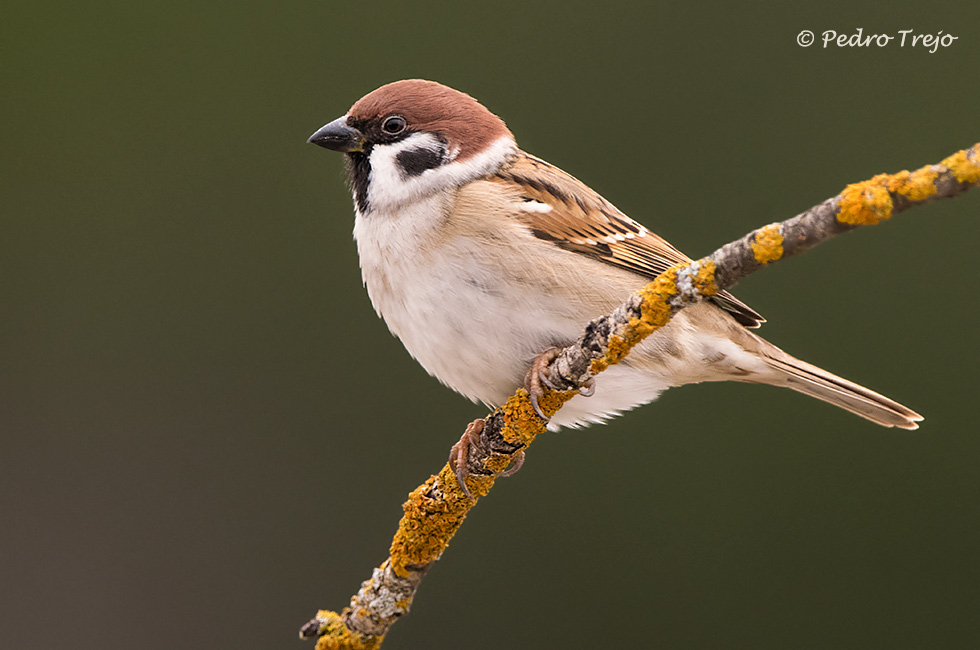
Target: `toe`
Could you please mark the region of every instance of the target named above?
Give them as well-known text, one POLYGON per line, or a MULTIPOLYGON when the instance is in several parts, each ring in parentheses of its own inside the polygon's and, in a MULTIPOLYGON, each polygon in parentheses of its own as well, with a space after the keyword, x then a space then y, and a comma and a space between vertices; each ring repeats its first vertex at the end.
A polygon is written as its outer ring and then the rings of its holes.
POLYGON ((452 447, 449 458, 449 465, 453 470, 459 486, 464 495, 468 498, 473 498, 466 485, 466 479, 470 474, 467 465, 470 448, 479 441, 486 421, 482 418, 473 421, 469 424, 457 443, 452 447))

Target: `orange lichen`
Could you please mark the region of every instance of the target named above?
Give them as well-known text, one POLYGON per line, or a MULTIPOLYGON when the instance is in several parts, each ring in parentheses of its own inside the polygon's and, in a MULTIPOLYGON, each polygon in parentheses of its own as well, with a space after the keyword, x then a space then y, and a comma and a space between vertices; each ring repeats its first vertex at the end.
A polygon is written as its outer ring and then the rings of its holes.
POLYGON ((714 262, 709 259, 700 261, 697 274, 693 278, 695 287, 700 294, 707 296, 718 294, 718 288, 716 282, 716 266, 714 262))
POLYGON ((879 174, 870 180, 848 185, 841 194, 839 211, 837 217, 840 222, 852 225, 873 225, 891 217, 893 205, 891 197, 886 187, 891 177, 887 174, 879 174))
POLYGON ((642 288, 639 292, 642 298, 640 317, 635 324, 631 320, 630 327, 633 331, 630 339, 641 339, 654 330, 665 325, 669 321, 673 312, 669 300, 678 294, 677 279, 678 270, 687 265, 678 265, 669 269, 642 288))
POLYGON ((919 169, 911 173, 904 170, 893 175, 889 178, 887 186, 889 191, 906 197, 913 201, 921 201, 938 192, 935 182, 941 168, 930 165, 919 169))
MULTIPOLYGON (((466 487, 475 498, 467 498, 458 484, 453 466, 446 464, 437 476, 433 476, 411 493, 403 506, 404 513, 390 548, 391 566, 397 575, 407 578, 409 565, 423 566, 435 561, 445 549, 478 498, 487 495, 494 482, 494 476, 473 474, 466 477, 466 487)), ((502 437, 509 442, 526 447, 545 429, 545 424, 533 409, 526 391, 521 388, 501 408, 503 415, 502 437)), ((546 390, 538 404, 545 414, 552 415, 569 399, 575 395, 575 391, 556 391, 546 390)), ((497 474, 505 470, 512 461, 512 457, 504 454, 493 454, 483 462, 486 469, 497 474)))
POLYGON ((962 150, 944 159, 941 164, 948 168, 959 182, 975 184, 980 182, 980 142, 968 150, 962 150), (973 159, 967 154, 972 151, 973 159))
POLYGON ((495 474, 499 474, 506 470, 513 460, 513 456, 493 453, 487 458, 483 464, 484 469, 495 474))
POLYGON ((783 243, 784 239, 779 230, 781 224, 772 224, 759 229, 756 233, 753 239, 751 246, 756 261, 765 264, 779 260, 784 255, 783 243))
MULTIPOLYGON (((408 565, 426 565, 437 559, 458 529, 475 500, 469 499, 462 493, 452 468, 447 463, 437 476, 433 476, 411 493, 403 506, 404 513, 390 548, 391 565, 397 576, 408 577, 408 565)), ((493 476, 474 476, 467 478, 467 487, 474 496, 484 496, 493 484, 493 476)))
MULTIPOLYGON (((526 390, 520 389, 499 408, 503 412, 504 425, 501 431, 502 437, 509 443, 527 446, 535 439, 537 435, 545 430, 545 425, 535 413, 526 390)), ((539 401, 539 406, 545 414, 550 416, 554 414, 564 402, 574 396, 575 392, 559 392, 547 390, 544 395, 539 401)))
MULTIPOLYGON (((620 333, 610 335, 605 356, 591 361, 590 370, 594 375, 621 361, 637 343, 654 331, 668 323, 675 309, 669 303, 678 293, 677 281, 678 271, 688 265, 676 265, 640 289, 638 293, 641 298, 640 309, 640 317, 632 317, 620 333)), ((707 261, 701 264, 696 274, 691 277, 695 289, 705 295, 711 295, 718 292, 715 280, 715 266, 713 262, 707 261)))
POLYGON ((316 618, 320 624, 320 631, 321 635, 317 642, 315 650, 374 650, 380 647, 385 636, 374 637, 362 635, 349 629, 345 623, 341 614, 327 610, 322 610, 317 613, 316 618))
MULTIPOLYGON (((677 265, 637 291, 641 298, 640 309, 640 316, 631 318, 622 330, 622 334, 612 334, 609 338, 605 356, 591 361, 590 368, 591 374, 597 374, 622 360, 636 344, 652 332, 668 322, 673 312, 669 300, 677 295, 677 271, 687 265, 677 265)), ((714 265, 709 262, 700 269, 698 274, 692 278, 698 289, 715 293, 717 289, 714 284, 714 265)))
POLYGON ((606 357, 602 357, 604 358, 595 359, 590 362, 590 372, 594 375, 602 372, 608 368, 611 363, 606 357))
POLYGON ((870 180, 848 185, 842 193, 837 217, 840 222, 853 225, 872 225, 889 218, 893 211, 892 194, 902 196, 914 202, 920 202, 938 193, 936 181, 946 168, 959 183, 980 184, 980 142, 969 149, 960 151, 944 159, 940 165, 928 165, 912 172, 904 170, 894 174, 879 174, 870 180))
POLYGON ((592 362, 590 369, 594 375, 606 369, 610 365, 618 363, 623 358, 627 355, 634 345, 625 338, 616 334, 612 334, 609 338, 607 352, 605 356, 592 362))

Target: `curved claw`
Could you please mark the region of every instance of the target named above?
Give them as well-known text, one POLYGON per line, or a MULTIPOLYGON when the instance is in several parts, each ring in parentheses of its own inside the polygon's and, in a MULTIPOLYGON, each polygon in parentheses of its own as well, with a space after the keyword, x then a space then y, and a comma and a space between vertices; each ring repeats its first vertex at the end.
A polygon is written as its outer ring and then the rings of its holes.
POLYGON ((486 421, 481 418, 470 423, 458 441, 451 449, 448 461, 453 470, 459 486, 462 492, 469 499, 473 498, 467 487, 465 480, 470 474, 466 464, 470 447, 479 441, 482 432, 486 421))
POLYGON ((498 475, 502 477, 508 477, 517 473, 521 468, 525 460, 525 454, 523 450, 519 450, 513 455, 510 467, 498 475))
POLYGON ((543 420, 547 423, 550 419, 542 410, 539 405, 537 392, 530 392, 529 394, 532 407, 536 414, 543 420))
POLYGON ((579 394, 584 397, 590 397, 595 394, 596 386, 595 379, 591 378, 584 385, 579 388, 579 394))
POLYGON ((556 391, 562 390, 557 386, 551 382, 548 376, 548 368, 547 366, 539 372, 539 379, 542 384, 551 390, 556 391))
POLYGON ((560 354, 561 350, 553 347, 547 350, 534 359, 530 368, 525 376, 525 388, 529 395, 532 407, 537 415, 544 421, 548 423, 549 419, 540 408, 539 402, 544 393, 544 388, 559 390, 547 379, 547 370, 552 362, 560 354))

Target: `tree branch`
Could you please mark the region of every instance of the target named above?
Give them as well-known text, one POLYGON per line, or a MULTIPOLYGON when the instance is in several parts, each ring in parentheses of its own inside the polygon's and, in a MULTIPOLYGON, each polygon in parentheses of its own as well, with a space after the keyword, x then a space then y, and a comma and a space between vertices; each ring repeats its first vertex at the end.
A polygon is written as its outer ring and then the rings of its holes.
MULTIPOLYGON (((862 225, 874 225, 906 209, 938 199, 952 197, 980 184, 980 142, 937 163, 912 171, 878 175, 869 180, 849 185, 838 195, 786 221, 764 226, 692 263, 670 268, 637 292, 611 314, 588 323, 582 336, 557 357, 548 370, 552 385, 566 390, 547 391, 539 406, 550 417, 591 378, 624 358, 635 345, 668 322, 681 309, 732 286, 749 273, 862 225)), ((470 510, 492 488, 496 476, 508 467, 515 453, 529 446, 546 424, 535 414, 526 391, 522 388, 488 417, 478 443, 471 446, 466 464, 471 474, 465 481, 473 499, 465 497, 449 464, 410 494, 387 558, 340 613, 322 610, 299 631, 302 638, 318 637, 317 650, 367 650, 379 647, 391 625, 408 610, 422 578, 440 556, 470 510)))

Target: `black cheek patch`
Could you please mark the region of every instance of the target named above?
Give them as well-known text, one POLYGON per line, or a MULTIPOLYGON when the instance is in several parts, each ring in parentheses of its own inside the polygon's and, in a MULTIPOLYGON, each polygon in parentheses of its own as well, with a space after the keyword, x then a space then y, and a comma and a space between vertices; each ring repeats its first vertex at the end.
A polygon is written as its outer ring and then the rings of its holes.
POLYGON ((445 153, 442 149, 416 148, 399 152, 396 156, 396 162, 406 175, 411 176, 419 176, 425 171, 442 165, 445 159, 445 153))

